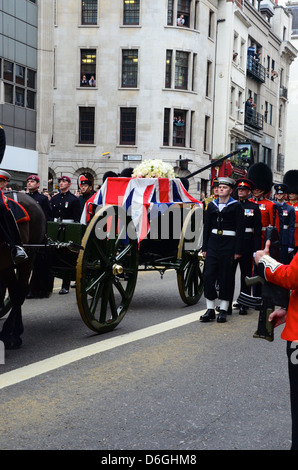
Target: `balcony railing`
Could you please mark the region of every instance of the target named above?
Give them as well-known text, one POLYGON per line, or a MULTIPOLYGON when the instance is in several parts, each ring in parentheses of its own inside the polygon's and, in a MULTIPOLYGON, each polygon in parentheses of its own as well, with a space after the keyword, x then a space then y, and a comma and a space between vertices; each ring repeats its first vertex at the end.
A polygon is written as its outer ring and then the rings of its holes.
POLYGON ((259 130, 263 129, 263 115, 252 108, 247 108, 245 112, 245 124, 249 126, 259 130))
POLYGON ((264 66, 257 60, 252 56, 247 56, 247 75, 249 76, 259 83, 265 83, 266 75, 266 70, 264 66))

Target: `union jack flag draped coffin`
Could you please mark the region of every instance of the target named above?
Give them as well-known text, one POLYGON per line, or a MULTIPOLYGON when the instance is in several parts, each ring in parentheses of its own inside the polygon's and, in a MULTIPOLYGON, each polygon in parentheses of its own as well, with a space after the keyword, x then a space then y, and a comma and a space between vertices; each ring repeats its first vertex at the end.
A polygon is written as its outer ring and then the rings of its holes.
POLYGON ((81 219, 81 224, 87 224, 90 219, 88 208, 88 204, 96 204, 102 206, 108 204, 119 205, 125 208, 130 215, 135 226, 139 241, 143 240, 146 236, 149 230, 149 216, 154 218, 154 213, 164 211, 173 204, 180 203, 193 203, 202 206, 202 203, 194 198, 187 192, 179 179, 175 178, 171 179, 167 178, 107 178, 100 190, 87 201, 84 208, 81 219))

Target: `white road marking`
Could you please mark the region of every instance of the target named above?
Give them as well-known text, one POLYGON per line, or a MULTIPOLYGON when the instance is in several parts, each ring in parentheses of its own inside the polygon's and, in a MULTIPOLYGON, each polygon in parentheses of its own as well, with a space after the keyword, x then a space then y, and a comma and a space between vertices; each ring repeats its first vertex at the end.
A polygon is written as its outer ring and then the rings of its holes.
POLYGON ((195 312, 191 314, 187 315, 133 332, 118 336, 87 346, 72 350, 66 352, 52 357, 20 368, 0 375, 0 389, 25 381, 40 375, 67 365, 72 363, 99 353, 104 352, 123 345, 177 328, 199 320, 200 316, 206 310, 195 312))

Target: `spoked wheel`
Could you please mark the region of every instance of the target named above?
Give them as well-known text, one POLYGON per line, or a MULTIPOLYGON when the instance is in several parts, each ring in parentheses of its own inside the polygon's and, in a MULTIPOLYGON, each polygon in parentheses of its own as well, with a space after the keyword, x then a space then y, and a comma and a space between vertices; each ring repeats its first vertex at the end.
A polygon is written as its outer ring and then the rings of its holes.
POLYGON ((202 259, 199 254, 199 250, 202 242, 203 220, 203 213, 201 208, 197 206, 194 206, 187 215, 184 222, 178 247, 177 261, 180 261, 180 266, 177 270, 177 279, 179 292, 182 300, 188 305, 193 305, 197 303, 201 297, 204 289, 203 278, 203 264, 202 259))
POLYGON ((102 333, 113 330, 123 318, 131 302, 137 280, 138 268, 138 242, 135 230, 130 218, 122 207, 112 205, 103 207, 94 215, 87 228, 82 241, 83 250, 79 253, 76 271, 76 290, 78 307, 83 320, 90 329, 98 333, 102 333))

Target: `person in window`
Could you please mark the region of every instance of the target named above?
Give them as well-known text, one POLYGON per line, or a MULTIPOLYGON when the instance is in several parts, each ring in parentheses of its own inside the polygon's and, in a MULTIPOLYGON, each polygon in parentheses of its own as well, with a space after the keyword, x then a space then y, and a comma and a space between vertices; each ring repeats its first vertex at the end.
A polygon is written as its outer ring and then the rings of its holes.
POLYGON ((179 26, 183 26, 185 22, 184 17, 184 16, 182 13, 177 19, 177 25, 179 26))
POLYGON ((88 79, 87 81, 86 75, 83 75, 81 82, 81 86, 88 86, 89 84, 88 79))
POLYGON ((246 102, 245 107, 246 112, 246 116, 248 120, 253 118, 253 115, 255 111, 256 105, 253 101, 253 98, 251 97, 249 97, 246 102))
POLYGON ((89 81, 89 86, 94 87, 96 86, 96 81, 93 75, 92 75, 89 81))

